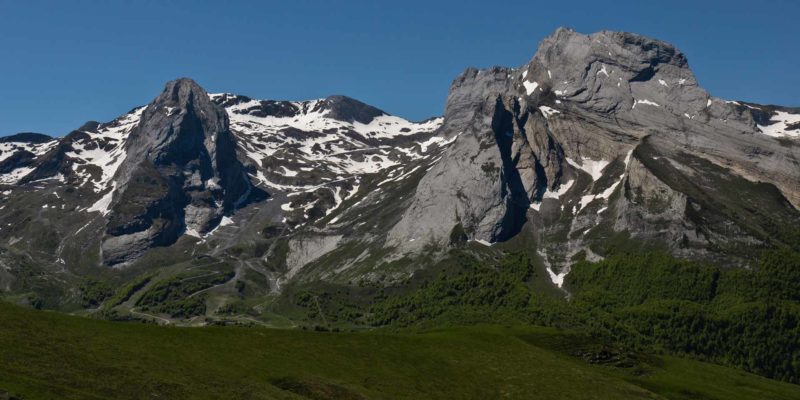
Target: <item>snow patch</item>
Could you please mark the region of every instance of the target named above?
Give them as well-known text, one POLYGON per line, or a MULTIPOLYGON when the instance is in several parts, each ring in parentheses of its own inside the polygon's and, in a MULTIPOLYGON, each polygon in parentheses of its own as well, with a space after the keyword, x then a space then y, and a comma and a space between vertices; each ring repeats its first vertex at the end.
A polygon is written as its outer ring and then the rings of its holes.
POLYGON ((20 167, 0 176, 0 183, 5 184, 15 184, 27 175, 34 170, 34 168, 28 167, 20 167))
POLYGON ((226 226, 234 224, 234 222, 231 218, 227 216, 223 216, 219 224, 219 226, 226 226))
POLYGON ((547 271, 549 276, 551 280, 556 286, 560 288, 563 286, 564 280, 569 271, 569 268, 565 266, 561 272, 557 274, 553 271, 551 267, 547 267, 547 271))
POLYGON ((561 185, 556 191, 552 191, 548 189, 543 195, 543 198, 552 198, 557 199, 564 195, 571 188, 574 183, 574 180, 570 180, 565 184, 561 185))
POLYGON ((133 128, 137 126, 142 114, 147 107, 138 108, 109 124, 103 126, 96 132, 85 132, 90 138, 73 143, 73 151, 65 153, 69 157, 82 160, 73 164, 72 169, 78 176, 86 165, 95 165, 102 171, 99 181, 94 181, 92 176, 83 174, 84 183, 92 182, 94 192, 100 192, 108 187, 117 170, 124 160, 126 156, 124 142, 133 128), (102 147, 97 145, 98 142, 108 142, 114 144, 110 150, 106 150, 102 147))
POLYGON ((198 239, 202 239, 202 235, 199 232, 192 228, 187 228, 184 233, 186 235, 198 238, 198 239))
POLYGON ((800 128, 791 130, 788 130, 789 125, 793 125, 800 124, 800 114, 793 114, 777 110, 770 120, 771 124, 769 125, 757 125, 763 134, 774 137, 800 137, 800 128))
MULTIPOLYGON (((619 180, 615 182, 609 187, 599 194, 593 195, 583 195, 580 201, 580 205, 577 210, 578 211, 584 208, 596 199, 603 199, 608 200, 613 193, 624 178, 624 174, 619 177, 619 180)), ((604 208, 597 212, 599 214, 607 208, 604 208)))
POLYGON ((648 105, 656 107, 660 107, 660 105, 655 102, 646 99, 640 100, 634 99, 634 103, 632 107, 632 109, 635 109, 637 104, 641 104, 648 105))
POLYGON ((469 241, 472 241, 488 247, 490 247, 494 244, 487 241, 480 239, 473 239, 469 241))
POLYGON ((610 164, 610 161, 600 160, 593 160, 586 157, 582 157, 580 164, 577 162, 569 158, 565 158, 567 162, 574 167, 587 172, 591 176, 594 181, 598 180, 602 175, 603 169, 610 164))
POLYGON ((429 147, 433 145, 437 145, 441 147, 449 145, 453 143, 459 135, 456 135, 449 139, 439 136, 433 136, 429 139, 423 142, 419 143, 421 147, 423 153, 427 152, 429 147))
MULTIPOLYGON (((300 102, 283 102, 285 106, 296 109, 295 115, 278 117, 272 115, 262 116, 250 114, 252 108, 261 106, 261 100, 252 100, 227 107, 232 129, 241 139, 238 144, 246 156, 261 165, 262 160, 286 149, 289 145, 297 162, 304 162, 319 168, 325 168, 344 175, 350 175, 374 173, 397 165, 402 161, 388 157, 392 151, 399 151, 413 159, 422 159, 430 146, 436 144, 444 145, 448 141, 435 135, 424 142, 421 153, 416 141, 403 141, 398 144, 380 144, 380 140, 389 140, 401 137, 433 132, 441 126, 444 118, 440 117, 417 123, 386 114, 376 117, 368 123, 339 121, 327 115, 329 111, 320 103, 325 100, 316 100, 300 102)), ((281 189, 267 181, 258 171, 256 175, 263 184, 281 189)))
POLYGON ((538 82, 530 82, 526 80, 527 81, 523 81, 523 84, 526 90, 527 95, 531 95, 538 87, 539 86, 538 82))
POLYGON ((12 142, 0 143, 0 162, 10 157, 15 153, 19 151, 26 151, 32 153, 38 157, 39 156, 44 154, 55 146, 59 142, 56 140, 52 140, 52 141, 41 143, 12 142))
POLYGON ((293 177, 298 175, 299 174, 295 171, 290 170, 284 166, 280 166, 283 170, 283 175, 287 177, 293 177))
POLYGON ((100 212, 103 216, 107 215, 110 211, 109 207, 113 198, 113 194, 116 188, 116 184, 114 183, 109 191, 104 195, 90 207, 85 211, 90 212, 100 212))
MULTIPOLYGON (((553 191, 548 188, 542 196, 542 200, 547 198, 558 199, 563 195, 571 188, 574 183, 574 180, 571 180, 566 183, 562 185, 555 191, 553 191)), ((539 211, 542 201, 535 201, 530 204, 529 208, 539 211)))
POLYGON ((540 106, 539 109, 545 117, 549 119, 550 116, 560 113, 561 112, 557 110, 547 106, 540 106))

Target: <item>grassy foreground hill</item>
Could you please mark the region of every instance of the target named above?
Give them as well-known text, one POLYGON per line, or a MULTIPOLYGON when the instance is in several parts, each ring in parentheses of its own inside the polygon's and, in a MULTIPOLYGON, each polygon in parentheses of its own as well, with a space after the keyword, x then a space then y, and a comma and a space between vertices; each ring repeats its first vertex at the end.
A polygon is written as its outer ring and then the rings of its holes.
POLYGON ((341 333, 233 327, 183 328, 104 321, 27 309, 0 302, 0 398, 43 399, 184 399, 220 398, 241 399, 477 399, 500 398, 575 399, 800 399, 800 386, 775 381, 725 367, 675 357, 646 355, 617 348, 575 333, 547 328, 486 326, 420 331, 374 331, 341 333))

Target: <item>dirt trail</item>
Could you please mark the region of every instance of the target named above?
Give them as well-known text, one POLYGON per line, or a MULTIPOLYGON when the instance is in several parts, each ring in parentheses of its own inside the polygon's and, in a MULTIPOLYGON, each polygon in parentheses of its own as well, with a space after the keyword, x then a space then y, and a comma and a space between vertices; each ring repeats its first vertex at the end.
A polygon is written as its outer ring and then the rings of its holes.
POLYGON ((139 315, 148 317, 162 321, 165 325, 169 325, 172 324, 172 321, 161 317, 149 314, 136 311, 135 308, 131 308, 130 311, 131 314, 139 315))

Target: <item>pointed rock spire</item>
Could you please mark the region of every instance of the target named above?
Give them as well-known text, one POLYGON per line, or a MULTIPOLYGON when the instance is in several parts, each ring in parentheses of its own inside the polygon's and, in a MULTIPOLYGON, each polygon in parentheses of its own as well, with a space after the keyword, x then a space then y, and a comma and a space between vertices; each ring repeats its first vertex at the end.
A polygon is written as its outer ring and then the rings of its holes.
POLYGON ((169 245, 185 232, 194 235, 201 235, 217 226, 222 216, 236 207, 251 193, 251 186, 241 162, 237 159, 235 142, 228 126, 228 118, 225 110, 212 102, 204 89, 191 79, 182 78, 167 83, 163 92, 144 110, 138 126, 133 130, 127 143, 127 157, 117 172, 106 240, 103 245, 104 259, 111 264, 127 261, 153 245, 169 245))

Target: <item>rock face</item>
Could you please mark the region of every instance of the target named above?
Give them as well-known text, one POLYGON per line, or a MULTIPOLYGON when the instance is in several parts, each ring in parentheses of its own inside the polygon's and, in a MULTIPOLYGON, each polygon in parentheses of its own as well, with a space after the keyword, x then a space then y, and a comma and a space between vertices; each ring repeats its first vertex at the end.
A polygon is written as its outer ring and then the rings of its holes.
POLYGON ((229 129, 228 117, 224 109, 211 102, 208 95, 199 85, 187 78, 169 82, 164 91, 144 111, 137 127, 131 132, 126 144, 126 157, 116 173, 110 206, 109 221, 103 246, 103 255, 106 262, 113 264, 129 260, 154 245, 162 246, 174 243, 184 231, 199 235, 206 233, 218 225, 222 217, 247 200, 251 187, 243 166, 237 158, 234 138, 229 129))
POLYGON ((405 252, 416 252, 429 245, 447 246, 453 231, 463 231, 467 238, 490 244, 512 238, 527 223, 536 227, 540 254, 552 264, 563 260, 588 245, 589 231, 607 226, 635 237, 661 240, 680 253, 705 254, 707 247, 774 240, 750 226, 758 206, 716 200, 714 194, 727 199, 737 196, 720 183, 740 179, 743 192, 765 181, 777 188, 762 207, 773 210, 769 221, 798 220, 797 207, 800 203, 800 149, 790 133, 795 116, 784 109, 728 102, 712 97, 699 87, 684 55, 669 44, 630 33, 602 32, 586 36, 563 28, 544 40, 532 60, 520 68, 468 69, 452 82, 442 129, 445 135, 459 136, 440 161, 421 180, 410 206, 389 234, 389 243, 405 252), (779 126, 786 134, 777 139, 770 134, 779 126), (696 218, 697 214, 714 215, 724 208, 715 218, 696 218), (736 213, 744 208, 752 211, 742 214, 736 213))
MULTIPOLYGON (((469 69, 454 81, 449 96, 442 130, 446 136, 458 137, 441 161, 435 165, 419 184, 412 204, 402 219, 390 232, 389 237, 401 246, 418 248, 427 244, 432 240, 439 245, 445 245, 451 230, 460 223, 473 238, 497 241, 514 235, 523 221, 530 202, 522 178, 522 173, 515 168, 515 158, 527 151, 530 157, 530 147, 520 148, 521 138, 513 136, 520 134, 520 121, 507 110, 516 106, 513 99, 503 98, 503 94, 511 89, 508 79, 511 69, 497 68, 487 71, 469 69), (422 222, 416 218, 426 218, 422 222)), ((530 160, 527 156, 522 162, 527 168, 530 160)), ((522 171, 527 176, 532 170, 522 171)))
POLYGON ((307 264, 334 250, 342 237, 340 234, 333 236, 318 236, 300 237, 293 239, 289 242, 289 255, 286 260, 287 269, 286 280, 290 279, 307 264))

